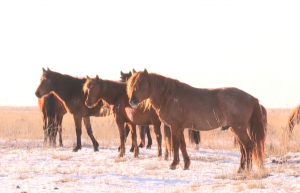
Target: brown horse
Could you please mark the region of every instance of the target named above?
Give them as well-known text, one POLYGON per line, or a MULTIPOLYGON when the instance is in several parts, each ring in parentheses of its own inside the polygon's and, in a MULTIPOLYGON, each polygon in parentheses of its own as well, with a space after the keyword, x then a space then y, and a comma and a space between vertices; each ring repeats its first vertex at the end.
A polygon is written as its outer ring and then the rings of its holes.
POLYGON ((84 103, 86 97, 82 89, 83 86, 86 80, 85 78, 77 78, 67 75, 52 71, 48 68, 46 71, 43 67, 43 72, 41 77, 40 84, 37 89, 35 93, 38 98, 51 93, 55 94, 63 103, 68 112, 72 114, 74 119, 76 130, 77 140, 77 144, 73 151, 76 152, 81 148, 81 138, 82 130, 81 126, 82 119, 85 126, 88 134, 93 143, 94 151, 98 151, 98 147, 99 145, 95 138, 94 138, 90 122, 90 116, 94 116, 99 117, 108 115, 110 112, 109 108, 101 101, 93 108, 87 108, 84 103))
POLYGON ((290 133, 292 132, 295 126, 296 125, 300 123, 300 105, 299 105, 295 107, 289 117, 287 127, 288 128, 290 133))
POLYGON ((39 108, 42 113, 42 117, 44 134, 44 146, 47 145, 47 141, 49 136, 49 142, 51 146, 56 146, 56 140, 57 130, 59 133, 59 146, 61 147, 63 146, 62 141, 62 123, 63 117, 66 113, 66 110, 63 105, 59 100, 54 94, 44 95, 43 97, 38 99, 38 104, 39 108))
MULTIPOLYGON (((150 135, 150 130, 149 126, 141 126, 140 129, 140 133, 141 143, 139 146, 139 147, 143 147, 145 143, 145 134, 147 134, 148 143, 147 145, 147 149, 150 148, 151 148, 152 142, 151 133, 150 135)), ((197 150, 199 149, 200 137, 200 131, 196 131, 194 130, 188 129, 188 135, 189 141, 190 143, 195 145, 195 150, 197 150)), ((133 69, 132 72, 130 70, 129 73, 123 73, 121 70, 121 78, 120 76, 121 82, 127 82, 127 80, 131 77, 133 73, 136 73, 135 69, 133 69)), ((171 136, 166 136, 170 134, 170 132, 166 131, 165 131, 165 140, 167 143, 170 137, 171 136)), ((166 154, 168 154, 168 151, 171 152, 170 146, 171 145, 166 144, 166 154)), ((164 130, 169 129, 169 127, 167 126, 165 127, 164 125, 164 130)), ((126 138, 128 134, 130 132, 126 130, 126 138)), ((131 151, 133 150, 133 146, 132 145, 131 151)), ((167 159, 166 157, 165 155, 165 159, 167 159)))
POLYGON ((149 73, 145 70, 134 74, 127 82, 127 92, 130 104, 134 108, 138 107, 139 103, 145 100, 146 102, 145 107, 150 106, 154 108, 163 122, 171 127, 172 135, 173 157, 173 161, 170 166, 170 169, 175 169, 179 163, 179 149, 180 147, 184 160, 184 169, 188 169, 190 165, 190 160, 186 150, 186 146, 183 134, 184 128, 191 128, 195 130, 207 131, 221 127, 230 125, 237 138, 239 141, 241 154, 240 161, 239 172, 252 169, 252 159, 260 169, 264 167, 264 154, 265 132, 262 114, 258 99, 239 89, 235 88, 204 89, 196 88, 190 86, 177 80, 169 78, 153 73, 149 73))
MULTIPOLYGON (((138 125, 139 132, 141 141, 139 145, 139 147, 143 148, 144 147, 146 143, 145 142, 145 137, 147 133, 147 135, 148 142, 146 148, 149 149, 151 148, 152 144, 152 139, 151 137, 149 125, 141 125, 143 126, 138 125)), ((120 72, 121 76, 120 79, 122 80, 120 81, 126 83, 128 79, 132 76, 132 72, 130 70, 129 73, 123 73, 122 71, 120 72)), ((129 133, 129 128, 126 122, 125 131, 125 142, 129 133)), ((134 151, 134 147, 133 144, 130 150, 132 152, 134 151)), ((133 68, 133 73, 135 73, 135 71, 133 68)))
POLYGON ((98 101, 102 99, 108 103, 113 111, 116 123, 118 127, 120 136, 120 147, 119 157, 123 157, 125 154, 125 147, 124 140, 125 142, 124 128, 124 124, 127 123, 131 130, 132 134, 132 138, 134 146, 134 157, 138 157, 139 150, 137 144, 136 129, 136 125, 154 125, 154 130, 156 135, 158 146, 158 158, 162 155, 161 145, 162 139, 160 128, 161 122, 156 113, 154 109, 151 108, 144 111, 139 108, 134 109, 130 106, 128 97, 126 91, 126 83, 100 79, 97 74, 96 78, 92 78, 92 79, 88 77, 83 89, 87 96, 85 103, 87 107, 92 108, 97 105, 98 101))

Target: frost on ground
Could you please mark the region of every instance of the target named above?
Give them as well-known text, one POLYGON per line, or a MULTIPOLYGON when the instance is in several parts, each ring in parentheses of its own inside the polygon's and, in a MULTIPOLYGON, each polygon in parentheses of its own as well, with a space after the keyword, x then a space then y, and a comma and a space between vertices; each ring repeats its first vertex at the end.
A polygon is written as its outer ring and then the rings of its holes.
POLYGON ((124 158, 116 158, 118 154, 117 150, 117 146, 104 146, 99 148, 99 152, 94 152, 92 146, 85 146, 78 152, 72 152, 71 144, 63 148, 42 148, 42 141, 33 141, 15 140, 13 141, 0 141, 1 151, 0 164, 0 192, 144 192, 253 192, 300 192, 300 153, 289 153, 283 157, 271 157, 266 159, 266 171, 263 173, 257 171, 255 167, 253 173, 239 175, 236 173, 239 163, 239 153, 237 149, 230 151, 221 150, 203 149, 198 150, 188 149, 188 152, 192 161, 190 169, 186 171, 181 168, 183 164, 182 157, 178 170, 169 170, 168 167, 171 161, 156 158, 157 150, 155 146, 150 150, 144 148, 140 149, 140 153, 139 158, 133 158, 133 154, 129 150, 129 146, 126 147, 126 154, 124 158))

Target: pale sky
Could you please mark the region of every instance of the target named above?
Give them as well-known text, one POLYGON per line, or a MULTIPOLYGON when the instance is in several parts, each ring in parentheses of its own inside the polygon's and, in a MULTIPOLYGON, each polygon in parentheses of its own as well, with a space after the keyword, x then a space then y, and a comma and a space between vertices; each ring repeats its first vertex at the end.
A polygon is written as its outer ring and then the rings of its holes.
POLYGON ((173 1, 145 1, 141 0, 133 1, 124 0, 120 1, 78 1, 72 0, 52 1, 30 0, 26 1, 2 0, 0 4, 0 84, 1 88, 0 101, 0 106, 37 106, 37 99, 34 93, 38 85, 42 72, 42 67, 66 74, 82 77, 87 75, 94 77, 97 73, 100 78, 118 80, 120 76, 120 71, 127 72, 133 68, 140 70, 146 69, 150 72, 154 72, 168 77, 175 78, 192 86, 204 88, 213 88, 231 86, 239 88, 258 98, 263 106, 270 108, 292 108, 300 103, 300 1, 275 0, 263 1, 219 0, 173 1))

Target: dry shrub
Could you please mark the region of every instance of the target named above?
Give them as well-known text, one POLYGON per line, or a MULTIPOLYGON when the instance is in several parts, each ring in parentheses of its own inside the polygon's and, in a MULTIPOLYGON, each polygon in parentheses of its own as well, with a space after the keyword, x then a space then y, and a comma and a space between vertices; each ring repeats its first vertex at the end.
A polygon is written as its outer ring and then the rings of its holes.
MULTIPOLYGON (((42 120, 42 116, 37 107, 0 107, 0 139, 13 140, 17 139, 26 140, 39 140, 42 146, 43 137, 42 120)), ((296 152, 300 151, 300 139, 296 136, 300 136, 300 126, 296 126, 291 136, 289 136, 286 127, 289 114, 292 112, 292 109, 267 109, 268 115, 268 123, 265 148, 266 157, 273 156, 282 156, 289 152, 296 152)), ((119 145, 119 133, 113 115, 106 117, 91 117, 91 123, 94 136, 102 147, 105 147, 109 145, 119 145)), ((219 128, 211 131, 200 131, 201 139, 200 148, 205 148, 226 150, 239 149, 235 147, 233 141, 233 136, 231 130, 223 131, 219 128)), ((64 116, 62 125, 63 129, 62 133, 63 143, 65 147, 74 146, 76 143, 76 138, 75 125, 71 114, 68 113, 64 116)), ((82 142, 83 146, 92 146, 92 143, 83 124, 82 125, 82 142)), ((153 143, 153 146, 157 146, 156 138, 152 126, 150 126, 153 143)), ((185 135, 187 147, 192 148, 195 146, 189 143, 187 130, 184 131, 185 135)), ((131 146, 131 134, 129 134, 126 142, 126 146, 131 146)), ((138 144, 140 140, 138 128, 138 144)), ((33 148, 38 144, 33 144, 32 147, 33 148)), ((160 130, 164 136, 163 129, 160 130)))

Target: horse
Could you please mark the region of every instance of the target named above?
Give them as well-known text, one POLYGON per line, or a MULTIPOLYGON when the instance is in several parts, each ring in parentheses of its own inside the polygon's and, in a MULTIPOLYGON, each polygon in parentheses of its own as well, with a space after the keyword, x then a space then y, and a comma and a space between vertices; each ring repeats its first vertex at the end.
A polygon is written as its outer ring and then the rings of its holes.
POLYGON ((291 134, 295 126, 296 125, 300 123, 300 104, 294 108, 292 112, 289 116, 288 120, 287 129, 289 130, 290 134, 291 134))
MULTIPOLYGON (((141 126, 140 129, 140 134, 141 142, 139 146, 140 147, 144 147, 145 141, 145 134, 147 134, 148 143, 147 145, 147 149, 150 149, 152 144, 152 140, 149 126, 141 126)), ((194 149, 197 150, 199 149, 200 137, 200 131, 196 131, 189 129, 188 132, 188 138, 190 143, 195 145, 194 149)), ((136 73, 136 71, 134 68, 131 73, 131 71, 128 72, 130 73, 124 73, 121 71, 120 73, 121 75, 120 80, 121 78, 121 82, 127 82, 127 80, 131 77, 133 73, 136 73)), ((166 150, 168 155, 168 151, 170 151, 172 150, 167 148, 169 148, 169 145, 166 145, 166 150)), ((165 141, 167 141, 168 143, 169 137, 170 136, 165 136, 165 141)), ((126 134, 127 134, 125 138, 127 138, 129 131, 126 130, 126 134)), ((165 131, 166 134, 164 135, 167 135, 171 132, 165 131)), ((164 130, 166 130, 170 127, 164 127, 164 130)), ((130 151, 134 150, 133 149, 133 145, 131 149, 130 151)))
POLYGON ((63 105, 59 100, 54 94, 50 93, 51 94, 45 95, 41 98, 38 98, 38 103, 39 109, 42 113, 43 128, 44 134, 44 146, 48 145, 47 144, 48 136, 50 145, 55 147, 56 145, 56 140, 57 130, 59 133, 59 146, 61 147, 63 146, 62 139, 62 123, 63 117, 67 112, 63 105))
MULTIPOLYGON (((145 142, 145 137, 147 133, 147 137, 148 141, 146 148, 148 149, 151 149, 152 144, 152 140, 150 132, 150 129, 148 125, 141 125, 143 126, 138 125, 139 132, 141 141, 139 145, 140 148, 142 148, 144 147, 146 143, 145 142)), ((120 73, 121 77, 120 75, 121 82, 127 83, 125 82, 132 76, 132 72, 130 70, 129 73, 124 73, 121 71, 120 73)), ((126 122, 125 131, 125 142, 129 133, 129 128, 126 122)), ((133 152, 134 151, 134 147, 133 144, 129 152, 133 152)), ((135 71, 133 68, 133 73, 135 73, 135 71)))
POLYGON ((158 151, 157 156, 160 157, 162 156, 162 152, 161 148, 162 138, 160 127, 161 126, 161 122, 159 118, 154 109, 150 108, 144 111, 139 108, 134 109, 130 106, 128 97, 126 91, 126 83, 119 82, 115 81, 107 80, 100 79, 98 75, 96 75, 96 78, 89 78, 87 75, 87 79, 83 87, 84 92, 86 93, 86 97, 85 104, 88 108, 92 108, 97 105, 99 101, 104 100, 108 104, 109 104, 113 112, 116 123, 118 127, 120 138, 120 151, 118 157, 123 157, 125 154, 125 143, 124 126, 125 122, 130 128, 132 134, 132 138, 134 147, 134 158, 138 157, 139 151, 137 144, 136 125, 153 125, 158 145, 158 151))
POLYGON ((66 110, 73 115, 74 120, 75 124, 76 132, 77 143, 73 150, 75 152, 81 149, 82 119, 85 126, 88 134, 93 144, 94 152, 98 151, 99 145, 93 134, 90 122, 90 116, 101 117, 109 115, 111 113, 109 108, 105 102, 101 101, 94 107, 90 108, 86 107, 84 103, 86 97, 82 89, 83 86, 86 80, 85 78, 78 78, 52 71, 48 67, 46 71, 43 67, 43 70, 41 78, 40 83, 35 92, 35 95, 39 98, 52 92, 63 104, 66 110))
POLYGON ((232 130, 239 142, 241 155, 238 172, 242 172, 246 170, 250 171, 252 167, 252 160, 257 165, 259 169, 264 169, 264 155, 265 133, 263 122, 263 118, 259 102, 259 100, 246 92, 234 87, 208 89, 196 88, 189 85, 178 80, 169 78, 155 73, 148 73, 146 69, 143 71, 138 72, 128 79, 126 88, 130 105, 134 108, 138 108, 141 101, 146 109, 150 107, 155 109, 162 122, 171 127, 172 135, 173 160, 169 168, 175 170, 179 163, 179 147, 182 153, 184 161, 184 170, 189 169, 191 162, 186 149, 186 145, 183 134, 184 128, 191 128, 195 130, 206 131, 215 129, 224 126, 231 126, 232 130))

